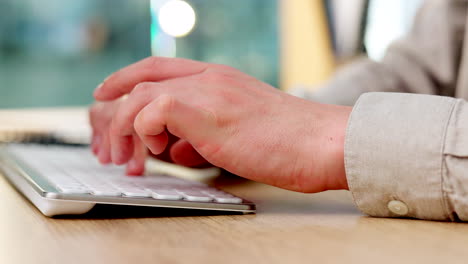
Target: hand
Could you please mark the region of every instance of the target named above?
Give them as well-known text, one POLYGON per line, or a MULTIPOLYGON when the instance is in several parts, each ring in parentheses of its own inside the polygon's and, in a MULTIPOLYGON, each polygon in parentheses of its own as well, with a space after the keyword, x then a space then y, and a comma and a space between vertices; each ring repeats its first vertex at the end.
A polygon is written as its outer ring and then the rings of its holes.
MULTIPOLYGON (((94 154, 97 155, 98 159, 103 165, 111 162, 110 154, 108 150, 110 146, 109 133, 109 129, 113 116, 124 99, 120 99, 109 102, 102 102, 96 103, 90 108, 89 117, 92 129, 92 135, 91 148, 94 154)), ((135 146, 132 159, 128 163, 127 170, 127 174, 132 175, 140 175, 144 170, 144 164, 147 154, 146 148, 136 136, 134 146, 135 146)))
MULTIPOLYGON (((92 129, 92 136, 91 149, 98 159, 102 164, 107 164, 111 162, 111 158, 109 150, 109 128, 112 121, 112 118, 125 99, 122 97, 117 100, 106 102, 99 102, 92 105, 89 111, 89 118, 92 129)), ((169 141, 168 146, 164 152, 158 155, 151 155, 155 158, 165 161, 173 162, 181 165, 193 167, 206 166, 210 164, 200 156, 186 141, 169 134, 169 141)), ((132 159, 128 161, 127 174, 132 175, 141 175, 144 171, 144 164, 148 153, 146 148, 136 135, 135 140, 136 141, 132 159)))
POLYGON ((99 147, 111 152, 111 158, 114 163, 121 164, 128 162, 135 154, 136 134, 152 153, 159 154, 166 149, 168 142, 168 132, 183 140, 201 156, 210 163, 223 168, 237 175, 283 188, 303 192, 316 192, 332 189, 347 189, 344 167, 344 138, 350 107, 319 104, 291 96, 230 67, 182 59, 150 57, 127 67, 110 76, 95 92, 95 98, 100 101, 115 100, 128 93, 128 97, 113 115, 109 133, 109 144, 102 142, 99 147))

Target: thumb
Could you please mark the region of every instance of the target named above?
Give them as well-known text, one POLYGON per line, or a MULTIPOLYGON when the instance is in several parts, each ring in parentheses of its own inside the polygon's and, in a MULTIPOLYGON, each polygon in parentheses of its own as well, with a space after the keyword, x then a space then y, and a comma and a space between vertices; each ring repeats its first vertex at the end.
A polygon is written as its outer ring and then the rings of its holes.
POLYGON ((167 144, 166 128, 172 134, 187 141, 194 146, 212 145, 216 140, 214 131, 216 122, 214 116, 208 111, 196 106, 192 106, 181 102, 169 95, 161 95, 140 111, 135 120, 134 127, 136 132, 146 146, 150 149, 153 154, 159 154, 163 152, 167 144))
POLYGON ((171 158, 174 163, 185 166, 190 167, 194 167, 210 165, 194 148, 190 143, 185 140, 181 139, 175 143, 171 146, 170 153, 171 158))

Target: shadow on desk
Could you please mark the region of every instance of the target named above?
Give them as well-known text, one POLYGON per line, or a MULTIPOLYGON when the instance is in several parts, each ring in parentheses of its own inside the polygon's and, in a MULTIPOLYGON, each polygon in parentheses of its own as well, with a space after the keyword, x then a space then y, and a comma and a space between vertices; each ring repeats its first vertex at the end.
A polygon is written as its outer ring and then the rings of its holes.
POLYGON ((104 219, 117 219, 140 218, 150 218, 173 217, 185 217, 189 216, 194 217, 198 217, 224 215, 242 215, 242 213, 207 210, 182 209, 176 208, 144 207, 140 206, 110 205, 98 204, 92 210, 85 214, 81 215, 64 215, 52 217, 56 219, 87 219, 91 220, 104 219))
POLYGON ((334 215, 338 214, 355 215, 362 215, 354 205, 350 193, 346 191, 329 191, 321 193, 301 193, 290 191, 267 185, 255 182, 231 174, 227 174, 217 178, 210 183, 218 188, 226 190, 249 200, 256 204, 258 214, 278 214, 283 215, 288 214, 315 215, 319 214, 324 215, 334 215))

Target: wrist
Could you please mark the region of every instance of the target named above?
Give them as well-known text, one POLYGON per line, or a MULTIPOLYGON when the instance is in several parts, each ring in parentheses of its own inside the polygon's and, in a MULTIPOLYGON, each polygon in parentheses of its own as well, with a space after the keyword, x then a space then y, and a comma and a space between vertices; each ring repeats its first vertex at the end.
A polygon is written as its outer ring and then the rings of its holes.
POLYGON ((327 190, 349 190, 348 183, 347 183, 344 158, 345 155, 344 150, 346 131, 349 117, 353 107, 343 106, 333 106, 334 110, 333 109, 334 114, 330 120, 332 123, 329 127, 331 129, 326 136, 329 150, 329 160, 325 161, 328 168, 325 173, 326 173, 325 177, 328 179, 327 184, 327 190))

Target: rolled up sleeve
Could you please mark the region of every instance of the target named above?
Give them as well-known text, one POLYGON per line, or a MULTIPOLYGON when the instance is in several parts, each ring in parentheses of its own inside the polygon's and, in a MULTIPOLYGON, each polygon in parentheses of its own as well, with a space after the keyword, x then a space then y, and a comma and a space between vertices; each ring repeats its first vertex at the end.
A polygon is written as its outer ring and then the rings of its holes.
POLYGON ((464 100, 438 96, 394 93, 368 93, 362 95, 357 102, 349 119, 345 143, 345 164, 348 183, 356 204, 361 211, 371 216, 388 217, 406 217, 436 220, 468 220, 468 104, 464 100))

